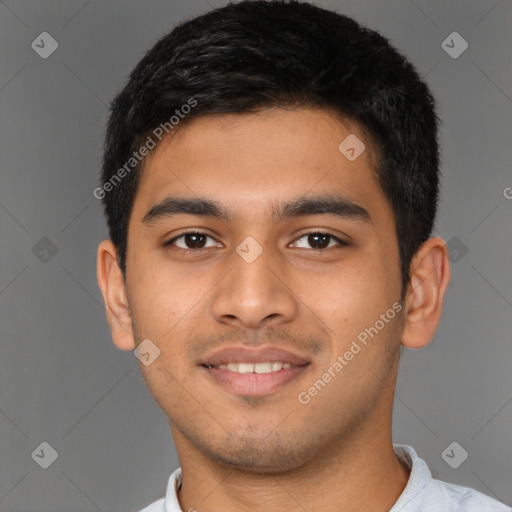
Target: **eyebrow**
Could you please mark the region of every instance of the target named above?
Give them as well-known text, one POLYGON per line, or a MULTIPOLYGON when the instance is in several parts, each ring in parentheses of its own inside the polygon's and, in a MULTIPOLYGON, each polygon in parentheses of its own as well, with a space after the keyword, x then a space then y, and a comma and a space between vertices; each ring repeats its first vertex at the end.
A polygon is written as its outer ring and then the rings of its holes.
MULTIPOLYGON (((330 215, 344 219, 374 224, 368 211, 345 196, 339 195, 320 195, 318 196, 303 196, 287 201, 279 201, 271 205, 272 218, 275 223, 292 218, 310 215, 330 215)), ((178 215, 190 215, 214 218, 226 222, 232 221, 234 217, 228 209, 217 201, 205 198, 167 197, 151 208, 142 219, 143 224, 151 224, 154 220, 169 218, 178 215)))

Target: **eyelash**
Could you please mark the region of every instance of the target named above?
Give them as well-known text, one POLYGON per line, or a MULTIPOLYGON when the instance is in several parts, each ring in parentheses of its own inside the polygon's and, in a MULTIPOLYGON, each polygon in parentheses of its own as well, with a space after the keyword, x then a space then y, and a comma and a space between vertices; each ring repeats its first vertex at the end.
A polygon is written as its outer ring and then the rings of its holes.
MULTIPOLYGON (((299 240, 310 235, 320 235, 328 237, 338 242, 341 247, 350 245, 336 236, 328 232, 318 231, 311 231, 301 235, 301 236, 295 240, 299 240)), ((205 236, 214 239, 212 236, 207 233, 199 231, 192 231, 188 232, 185 232, 179 235, 164 243, 164 247, 172 246, 174 242, 188 235, 196 235, 205 236)), ((174 250, 184 253, 201 252, 210 248, 189 249, 185 249, 179 248, 174 247, 174 250)), ((321 249, 309 249, 315 251, 324 251, 328 248, 321 249)))

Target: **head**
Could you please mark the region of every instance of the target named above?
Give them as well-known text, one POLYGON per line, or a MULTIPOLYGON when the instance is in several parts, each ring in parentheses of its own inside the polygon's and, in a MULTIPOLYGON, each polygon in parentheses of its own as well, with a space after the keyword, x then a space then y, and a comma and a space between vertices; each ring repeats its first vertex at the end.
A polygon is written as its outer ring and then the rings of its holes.
POLYGON ((113 101, 107 129, 101 184, 94 194, 103 200, 110 237, 98 247, 98 278, 116 346, 131 351, 147 338, 161 353, 150 365, 140 364, 148 386, 170 421, 176 441, 218 461, 254 471, 284 471, 304 463, 365 425, 376 428, 374 418, 389 422, 400 347, 421 348, 431 340, 440 318, 443 297, 450 277, 445 242, 432 237, 438 197, 439 161, 434 100, 412 65, 382 36, 347 17, 303 2, 244 1, 221 8, 181 24, 154 45, 132 72, 126 86, 113 101), (204 366, 221 347, 282 347, 307 363, 289 383, 260 396, 226 391, 204 366), (317 391, 307 392, 315 382, 317 391))

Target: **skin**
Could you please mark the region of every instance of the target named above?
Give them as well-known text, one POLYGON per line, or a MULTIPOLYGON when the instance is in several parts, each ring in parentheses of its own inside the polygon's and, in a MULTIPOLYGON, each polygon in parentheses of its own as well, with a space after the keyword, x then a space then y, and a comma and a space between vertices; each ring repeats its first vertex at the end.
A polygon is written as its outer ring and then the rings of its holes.
POLYGON ((393 453, 391 430, 392 408, 401 347, 424 348, 435 334, 450 276, 447 246, 441 238, 429 238, 417 252, 411 266, 411 276, 403 309, 307 404, 299 403, 298 394, 309 389, 360 334, 400 299, 399 251, 392 208, 378 185, 373 169, 377 157, 363 130, 328 111, 312 108, 289 109, 269 108, 258 113, 200 117, 182 126, 147 156, 129 224, 126 283, 118 266, 116 247, 107 239, 98 248, 98 277, 115 346, 131 351, 148 337, 162 352, 149 366, 139 365, 152 395, 168 417, 183 473, 183 483, 178 495, 183 511, 192 507, 199 512, 226 511, 314 510, 354 512, 362 510, 388 511, 402 492, 410 475, 393 453), (197 362, 217 349, 237 344, 276 346, 302 356, 311 363, 299 378, 270 394, 256 399, 233 394, 213 382, 197 362), (272 203, 311 194, 340 192, 368 211, 373 222, 319 214, 302 216, 275 222, 270 215, 272 203), (216 199, 234 214, 231 221, 182 214, 143 224, 142 219, 153 206, 169 195, 216 199), (364 142, 367 150, 351 162, 337 148, 351 132, 364 142), (264 251, 249 265, 235 250, 248 235, 254 238, 264 251), (320 250, 305 234, 321 231, 339 237, 348 247, 328 237, 320 250), (181 238, 168 247, 163 244, 187 230, 207 232, 207 238, 181 238))

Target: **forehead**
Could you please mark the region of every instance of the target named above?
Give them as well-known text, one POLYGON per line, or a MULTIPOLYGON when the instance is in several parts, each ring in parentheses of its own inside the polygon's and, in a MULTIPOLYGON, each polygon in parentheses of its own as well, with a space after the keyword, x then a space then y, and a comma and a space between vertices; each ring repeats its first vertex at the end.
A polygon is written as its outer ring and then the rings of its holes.
POLYGON ((290 110, 271 108, 252 114, 235 114, 202 116, 188 122, 165 138, 143 161, 143 169, 133 210, 134 217, 141 222, 150 209, 170 195, 190 198, 207 196, 216 200, 227 214, 236 215, 249 209, 255 214, 264 213, 274 218, 285 198, 316 197, 340 194, 357 204, 366 203, 371 209, 386 208, 386 201, 380 190, 374 170, 376 159, 372 145, 361 128, 329 111, 311 108, 290 110))

